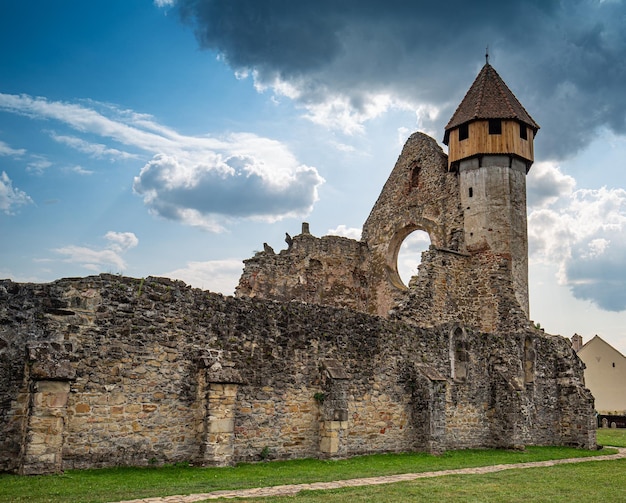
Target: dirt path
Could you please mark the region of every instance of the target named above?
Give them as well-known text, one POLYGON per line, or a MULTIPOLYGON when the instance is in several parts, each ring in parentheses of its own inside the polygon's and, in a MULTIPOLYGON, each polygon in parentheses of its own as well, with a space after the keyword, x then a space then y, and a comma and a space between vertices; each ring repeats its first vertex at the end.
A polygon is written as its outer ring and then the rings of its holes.
POLYGON ((506 470, 542 467, 548 467, 563 464, 612 460, 626 458, 626 448, 617 448, 619 452, 615 454, 590 457, 561 459, 535 462, 495 465, 480 467, 405 474, 325 482, 276 486, 236 490, 222 490, 202 494, 180 495, 142 499, 128 500, 119 503, 192 503, 205 500, 224 498, 248 498, 278 496, 294 495, 303 490, 323 490, 362 486, 386 484, 404 481, 410 481, 423 478, 439 477, 449 475, 480 474, 492 473, 506 470))

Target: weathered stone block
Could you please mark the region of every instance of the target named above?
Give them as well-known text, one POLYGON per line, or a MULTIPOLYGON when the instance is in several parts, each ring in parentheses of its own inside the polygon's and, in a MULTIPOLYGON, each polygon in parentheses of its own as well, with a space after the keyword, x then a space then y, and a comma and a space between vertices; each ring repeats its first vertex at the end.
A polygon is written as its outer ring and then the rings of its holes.
POLYGON ((58 342, 34 342, 29 344, 28 350, 29 354, 29 360, 31 363, 30 374, 33 379, 44 380, 73 380, 76 374, 74 369, 70 362, 71 355, 74 349, 72 345, 58 342))
POLYGON ((234 418, 227 418, 225 419, 209 419, 207 423, 208 423, 208 431, 212 433, 226 433, 234 431, 234 418))
POLYGON ((323 436, 320 441, 320 449, 321 453, 328 454, 336 454, 339 449, 339 440, 337 437, 333 437, 323 436))
POLYGON ((142 411, 142 405, 140 404, 129 404, 125 406, 126 413, 131 414, 136 414, 142 411))

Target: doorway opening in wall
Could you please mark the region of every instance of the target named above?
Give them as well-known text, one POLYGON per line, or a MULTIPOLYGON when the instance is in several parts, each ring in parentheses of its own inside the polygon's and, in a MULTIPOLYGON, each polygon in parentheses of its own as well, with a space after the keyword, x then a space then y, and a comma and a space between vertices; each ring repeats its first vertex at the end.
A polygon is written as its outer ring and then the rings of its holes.
POLYGON ((405 286, 408 286, 412 277, 418 274, 418 267, 421 262, 422 252, 427 251, 431 243, 430 238, 427 232, 420 230, 414 231, 405 238, 398 253, 397 264, 398 273, 405 286))

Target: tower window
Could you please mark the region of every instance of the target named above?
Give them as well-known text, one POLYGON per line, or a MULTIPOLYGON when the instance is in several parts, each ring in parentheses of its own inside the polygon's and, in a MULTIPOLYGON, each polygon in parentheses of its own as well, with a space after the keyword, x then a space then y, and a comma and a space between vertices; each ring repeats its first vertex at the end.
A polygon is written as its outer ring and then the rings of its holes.
POLYGON ((489 119, 489 134, 492 135, 498 135, 502 133, 502 129, 501 120, 499 119, 489 119))
POLYGON ((459 126, 459 141, 466 140, 469 136, 469 127, 468 123, 464 123, 459 126))
POLYGON ((412 164, 410 171, 410 176, 409 189, 418 188, 419 184, 419 179, 421 168, 418 164, 414 163, 412 164))
POLYGON ((525 124, 520 123, 519 125, 520 129, 520 138, 526 140, 527 140, 527 128, 525 124))
POLYGON ((469 197, 472 198, 473 196, 473 189, 474 188, 470 187, 468 193, 469 197))

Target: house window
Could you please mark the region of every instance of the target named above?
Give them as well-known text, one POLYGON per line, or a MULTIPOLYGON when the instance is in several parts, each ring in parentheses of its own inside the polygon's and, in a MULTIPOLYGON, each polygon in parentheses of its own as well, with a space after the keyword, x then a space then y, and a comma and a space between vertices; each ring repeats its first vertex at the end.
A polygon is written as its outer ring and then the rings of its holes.
POLYGON ((520 123, 519 125, 520 129, 520 138, 526 140, 527 140, 527 128, 525 124, 520 123))
POLYGON ((489 134, 492 135, 498 135, 502 133, 501 120, 499 119, 489 119, 489 134))
POLYGON ((459 127, 459 141, 463 141, 469 137, 469 127, 468 123, 464 123, 466 124, 461 124, 459 127))

